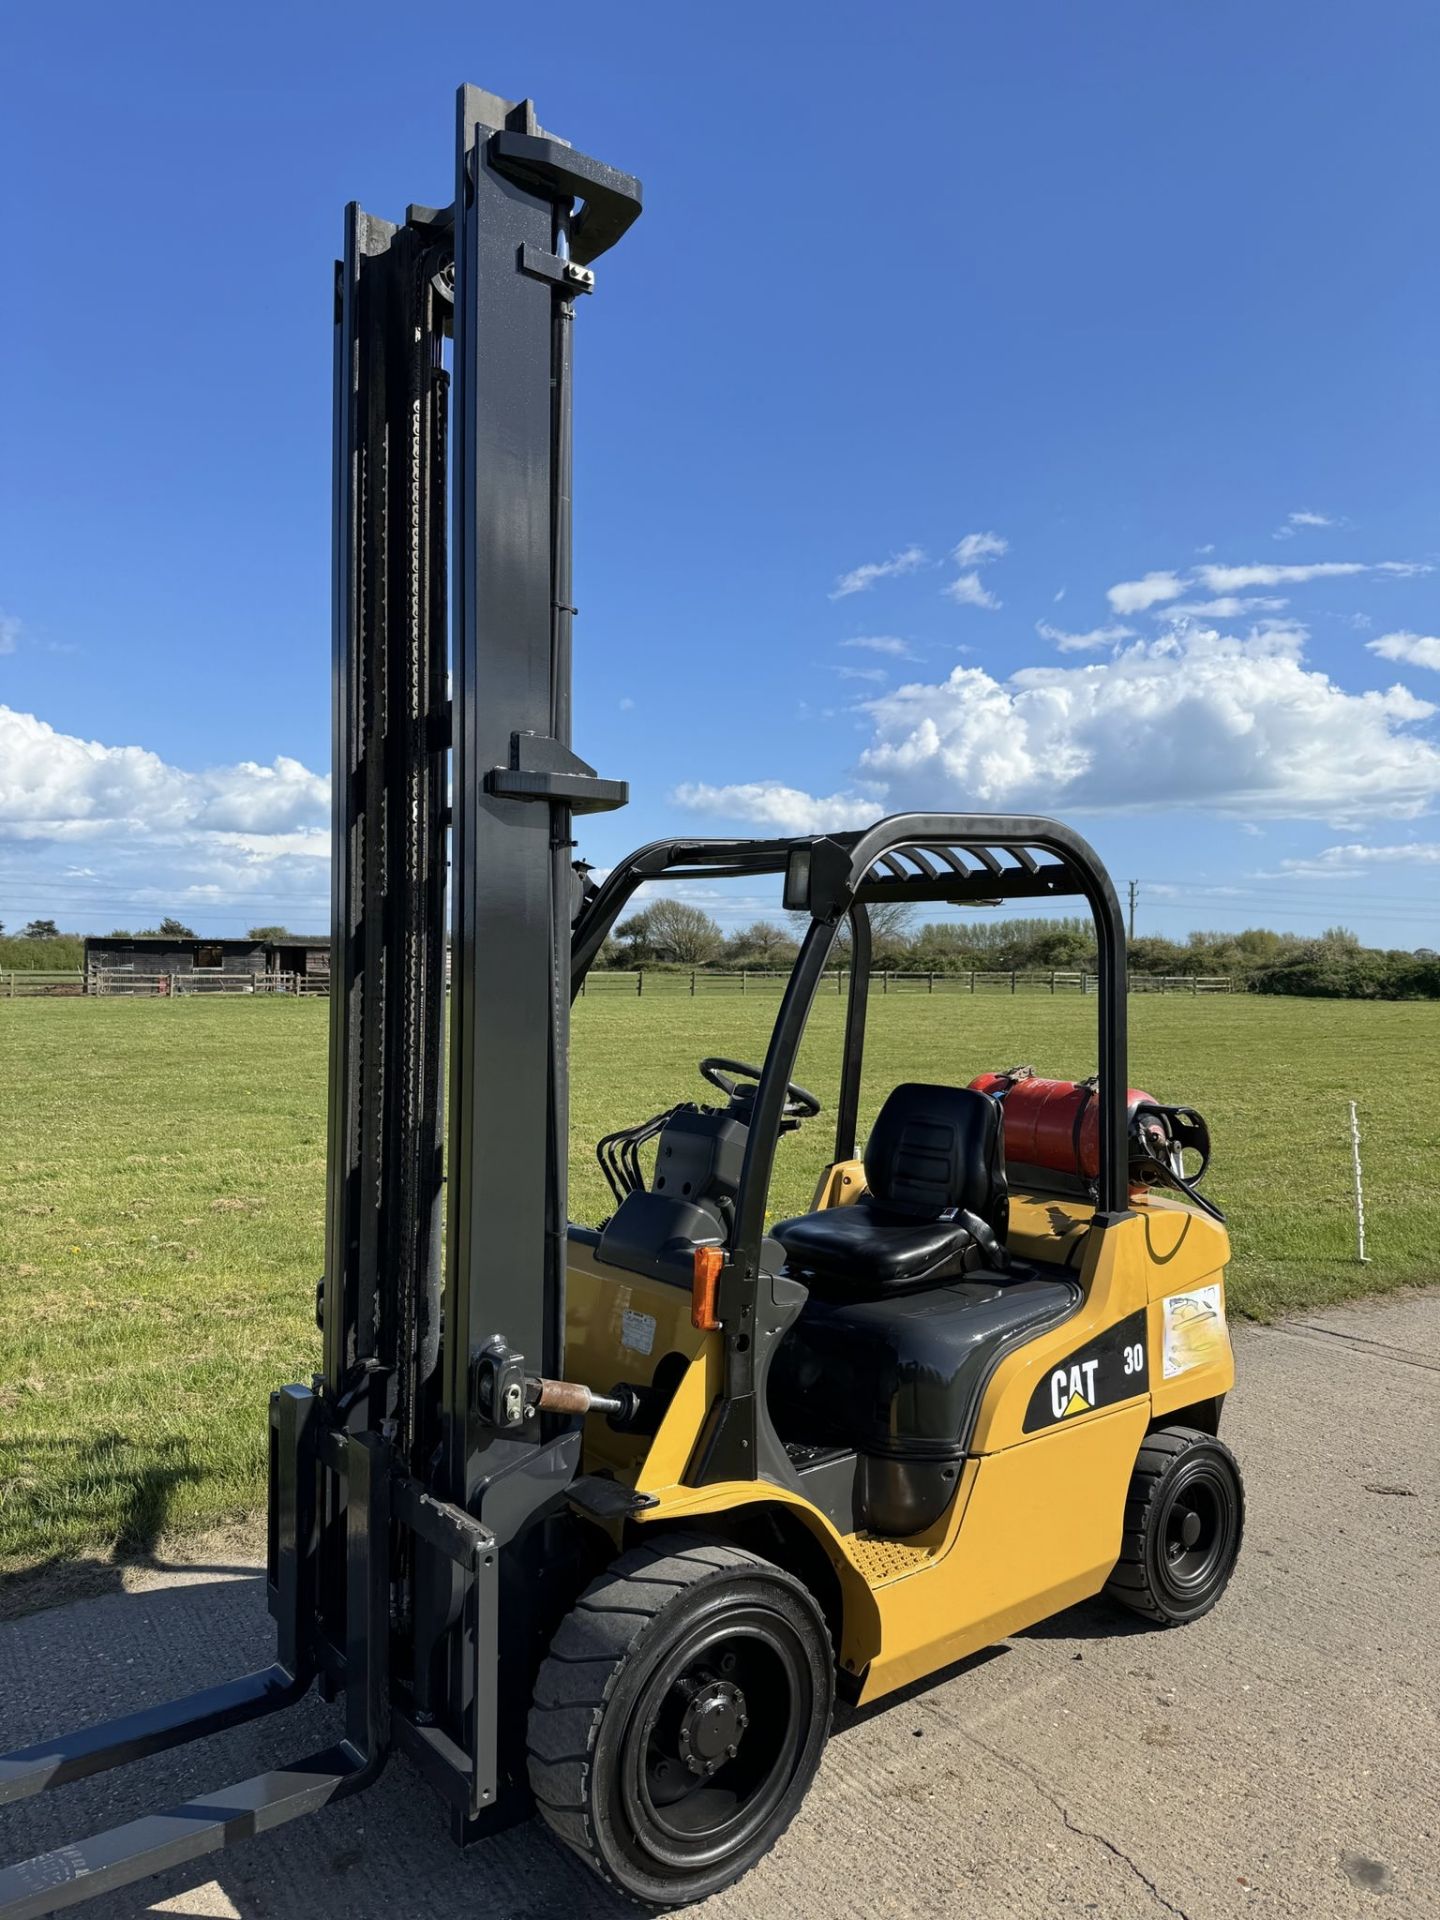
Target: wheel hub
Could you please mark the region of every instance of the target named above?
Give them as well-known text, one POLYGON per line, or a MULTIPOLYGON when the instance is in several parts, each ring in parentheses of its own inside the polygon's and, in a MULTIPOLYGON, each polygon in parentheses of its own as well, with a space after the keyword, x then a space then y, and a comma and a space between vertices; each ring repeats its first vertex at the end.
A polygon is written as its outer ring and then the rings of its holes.
POLYGON ((748 1723, 747 1703, 743 1691, 731 1682, 709 1674, 700 1676, 689 1690, 678 1733, 678 1753, 691 1773, 702 1777, 713 1773, 727 1760, 736 1757, 748 1723))

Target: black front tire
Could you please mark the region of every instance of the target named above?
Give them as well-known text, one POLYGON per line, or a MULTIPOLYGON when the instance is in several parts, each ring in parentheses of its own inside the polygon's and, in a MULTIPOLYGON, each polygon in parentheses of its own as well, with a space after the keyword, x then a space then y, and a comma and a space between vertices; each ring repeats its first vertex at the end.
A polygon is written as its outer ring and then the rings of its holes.
POLYGON ((828 1736, 834 1695, 834 1657, 824 1617, 812 1594, 787 1571, 737 1547, 700 1536, 671 1534, 622 1555, 585 1592, 559 1629, 538 1675, 528 1726, 529 1776, 541 1815, 550 1830, 618 1891, 655 1907, 672 1907, 707 1897, 738 1879, 767 1852, 792 1819, 813 1779, 828 1736))
POLYGON ((1150 1432, 1139 1452, 1127 1499, 1120 1557, 1105 1589, 1107 1596, 1160 1625, 1182 1625, 1200 1618, 1216 1604, 1229 1581, 1240 1551, 1244 1527, 1244 1492, 1239 1466, 1223 1442, 1194 1428, 1175 1426, 1150 1432))

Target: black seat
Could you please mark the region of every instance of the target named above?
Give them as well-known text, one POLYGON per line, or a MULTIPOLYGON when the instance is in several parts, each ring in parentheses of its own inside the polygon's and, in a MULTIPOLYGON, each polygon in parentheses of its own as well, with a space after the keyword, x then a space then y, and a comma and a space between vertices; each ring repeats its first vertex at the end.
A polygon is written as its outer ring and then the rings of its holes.
POLYGON ((864 1163, 868 1191, 854 1203, 778 1223, 771 1231, 785 1249, 788 1269, 802 1277, 819 1298, 842 1301, 878 1296, 982 1268, 994 1273, 1008 1265, 1003 1243, 1008 1220, 1001 1105, 987 1094, 959 1088, 910 1083, 897 1087, 886 1100, 865 1148, 864 1163))

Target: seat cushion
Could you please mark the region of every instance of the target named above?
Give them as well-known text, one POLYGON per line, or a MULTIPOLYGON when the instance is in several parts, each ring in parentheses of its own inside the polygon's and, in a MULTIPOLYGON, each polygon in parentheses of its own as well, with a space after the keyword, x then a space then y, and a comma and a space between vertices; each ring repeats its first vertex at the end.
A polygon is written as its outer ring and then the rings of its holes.
POLYGON ((949 1208, 970 1209, 1002 1240, 1007 1227, 1008 1202, 1004 1163, 1002 1103, 972 1089, 922 1083, 904 1083, 893 1090, 879 1112, 864 1152, 867 1191, 886 1212, 934 1221, 949 1208))
POLYGON ((824 1297, 848 1298, 874 1295, 961 1271, 967 1255, 979 1256, 974 1237, 962 1220, 900 1218, 882 1211, 863 1196, 853 1204, 777 1223, 770 1231, 784 1248, 789 1268, 820 1284, 812 1289, 824 1297))
POLYGON ((829 1209, 778 1224, 772 1233, 785 1249, 788 1265, 819 1297, 839 1301, 871 1298, 930 1281, 951 1277, 983 1263, 1001 1269, 1008 1264, 1002 1239, 1009 1216, 1004 1170, 1001 1105, 988 1095, 974 1090, 907 1082, 893 1090, 879 1113, 863 1157, 868 1190, 851 1206, 829 1209))

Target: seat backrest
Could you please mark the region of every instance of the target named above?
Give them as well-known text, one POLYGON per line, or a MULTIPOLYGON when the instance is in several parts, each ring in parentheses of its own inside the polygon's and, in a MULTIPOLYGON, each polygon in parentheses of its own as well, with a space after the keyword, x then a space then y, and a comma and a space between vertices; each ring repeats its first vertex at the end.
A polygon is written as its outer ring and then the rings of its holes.
POLYGON ((866 1179, 872 1202, 890 1213, 921 1219, 935 1219, 947 1208, 969 1209, 1003 1238, 1008 1222, 1008 1192, 1005 1174, 1002 1106, 989 1095, 966 1088, 910 1083, 896 1087, 884 1103, 863 1154, 866 1179))

